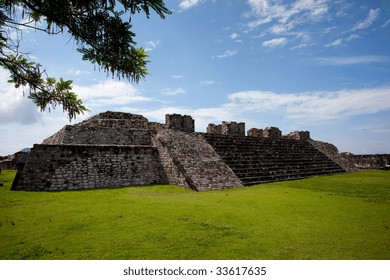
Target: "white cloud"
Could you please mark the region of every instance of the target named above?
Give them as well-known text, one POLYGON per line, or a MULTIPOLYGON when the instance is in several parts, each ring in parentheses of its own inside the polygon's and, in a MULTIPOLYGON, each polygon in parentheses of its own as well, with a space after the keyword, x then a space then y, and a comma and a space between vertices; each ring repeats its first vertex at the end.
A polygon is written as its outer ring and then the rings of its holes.
POLYGON ((163 94, 166 95, 173 96, 181 94, 186 94, 186 90, 182 88, 179 87, 175 89, 169 88, 167 88, 162 91, 163 94))
POLYGON ((350 42, 358 39, 361 38, 359 35, 355 34, 352 34, 346 38, 339 38, 323 46, 327 48, 332 47, 342 46, 346 44, 348 42, 350 42))
POLYGON ((343 118, 375 113, 390 110, 390 87, 375 88, 320 92, 306 92, 290 94, 288 93, 277 93, 261 91, 246 91, 234 93, 228 96, 232 106, 241 111, 270 112, 281 112, 289 119, 293 119, 304 123, 312 122, 343 119, 343 118))
POLYGON ((274 47, 281 46, 285 45, 287 42, 287 38, 274 38, 276 39, 267 40, 269 41, 264 41, 262 44, 263 47, 270 48, 274 47))
POLYGON ((333 27, 329 27, 324 30, 325 35, 326 34, 330 33, 334 30, 338 28, 335 26, 331 26, 333 27))
POLYGON ((78 97, 84 100, 98 99, 103 98, 119 96, 136 96, 138 93, 138 89, 134 88, 132 84, 120 81, 108 79, 102 82, 88 86, 84 86, 74 85, 73 88, 74 92, 78 95, 78 97))
POLYGON ((100 107, 115 106, 115 107, 122 106, 125 104, 130 104, 138 102, 145 102, 158 101, 156 100, 151 98, 140 96, 125 96, 121 95, 123 96, 115 96, 90 100, 85 101, 87 107, 96 108, 96 107, 100 107))
POLYGON ((28 147, 32 147, 36 143, 42 143, 42 141, 59 130, 65 125, 70 124, 65 114, 62 114, 62 110, 57 110, 54 112, 53 110, 51 113, 41 114, 41 118, 39 122, 23 125, 12 123, 12 122, 5 124, 0 123, 0 130, 3 135, 7 135, 7 137, 3 137, 0 147, 0 155, 5 155, 12 154, 22 149, 28 147), (58 117, 59 114, 62 117, 58 117))
POLYGON ((231 39, 235 40, 240 36, 236 33, 232 33, 230 36, 231 39))
POLYGON ((215 56, 211 57, 214 58, 225 58, 233 56, 237 54, 237 51, 236 50, 230 51, 232 50, 228 50, 226 51, 222 54, 215 56))
POLYGON ((29 99, 27 97, 23 97, 23 94, 20 92, 14 91, 5 93, 0 91, 0 124, 13 123, 17 123, 25 125, 29 125, 41 121, 41 115, 37 106, 29 99))
POLYGON ((72 90, 77 94, 79 98, 83 100, 87 107, 90 109, 94 107, 115 106, 124 105, 133 103, 138 102, 147 102, 156 101, 155 99, 147 97, 142 96, 140 93, 132 84, 120 81, 108 79, 102 82, 88 86, 84 86, 74 85, 72 90))
POLYGON ((71 69, 67 70, 66 74, 74 76, 78 76, 87 75, 91 74, 91 72, 83 70, 75 69, 71 69))
POLYGON ((381 63, 389 61, 390 60, 386 57, 382 56, 357 56, 353 57, 323 57, 317 58, 317 60, 320 64, 329 65, 351 65, 355 64, 372 63, 381 63))
POLYGON ((152 51, 159 46, 160 42, 159 40, 155 40, 153 41, 149 41, 145 42, 145 51, 149 52, 152 51))
POLYGON ((237 33, 232 33, 229 37, 233 40, 238 43, 242 43, 242 40, 238 38, 241 36, 237 33))
POLYGON ((182 75, 173 74, 170 76, 174 79, 182 79, 185 77, 182 75))
POLYGON ((180 11, 181 10, 187 10, 201 3, 202 2, 204 2, 204 0, 182 0, 179 4, 180 11))
POLYGON ((339 46, 343 44, 343 40, 344 39, 340 38, 338 39, 337 39, 325 45, 325 47, 332 47, 339 46))
POLYGON ((318 20, 323 15, 327 13, 328 9, 328 0, 297 0, 290 4, 284 4, 283 2, 276 0, 248 0, 247 2, 255 16, 261 18, 248 24, 248 27, 252 28, 274 21, 278 23, 279 27, 273 30, 280 30, 284 28, 284 30, 290 30, 299 24, 302 24, 308 21, 318 20))
POLYGON ((345 39, 348 43, 349 42, 360 38, 360 36, 356 34, 353 34, 351 35, 345 39))
POLYGON ((388 20, 382 25, 380 26, 383 28, 387 28, 385 27, 390 26, 390 19, 388 20))
POLYGON ((355 25, 352 29, 352 31, 360 30, 365 29, 371 26, 378 17, 380 12, 380 9, 370 9, 366 19, 355 24, 355 25))
POLYGON ((372 133, 390 133, 390 129, 389 122, 387 119, 385 122, 381 122, 384 120, 378 120, 377 122, 373 123, 363 124, 357 127, 351 128, 354 130, 359 130, 372 133))
POLYGON ((275 34, 281 34, 286 32, 291 28, 284 24, 278 24, 273 26, 268 30, 272 33, 275 34))
MULTIPOLYGON (((257 119, 261 115, 275 113, 275 111, 291 123, 315 126, 320 122, 334 122, 345 121, 346 118, 368 114, 372 114, 390 110, 390 87, 381 87, 377 88, 357 89, 348 90, 315 92, 283 93, 277 93, 269 91, 244 91, 233 93, 227 96, 229 101, 218 106, 201 108, 181 107, 165 107, 153 110, 144 109, 138 113, 142 114, 148 118, 152 118, 163 123, 165 114, 170 113, 174 113, 191 115, 196 121, 196 131, 203 131, 208 123, 219 123, 222 121, 242 121, 243 119, 250 121, 249 115, 257 119)), ((279 118, 278 123, 282 122, 279 118)))
POLYGON ((212 80, 203 80, 205 81, 201 81, 200 84, 200 85, 204 86, 208 86, 212 85, 216 83, 216 81, 212 80))
POLYGON ((303 44, 300 44, 296 46, 290 48, 290 50, 294 50, 306 48, 310 45, 306 43, 301 43, 303 44))
MULTIPOLYGON (((345 1, 315 0, 293 0, 289 1, 275 0, 246 0, 251 12, 247 16, 252 20, 245 25, 248 27, 248 32, 261 25, 263 34, 272 34, 278 37, 285 37, 289 39, 293 34, 302 30, 313 35, 314 40, 323 40, 325 34, 335 34, 339 33, 338 37, 330 39, 330 43, 320 43, 326 47, 344 46, 349 42, 359 38, 357 32, 363 30, 372 26, 379 17, 381 9, 377 8, 373 8, 367 11, 367 17, 359 21, 350 23, 352 27, 350 27, 342 33, 343 26, 334 25, 336 13, 341 10, 347 12, 344 16, 348 21, 352 18, 345 16, 356 8, 345 1), (334 23, 330 26, 329 27, 329 23, 334 23), (354 34, 348 37, 352 33, 356 33, 354 34)), ((292 49, 302 48, 307 46, 307 42, 303 42, 292 49)), ((387 21, 382 27, 390 25, 387 21)))
POLYGON ((246 25, 250 28, 255 28, 268 23, 272 21, 272 18, 271 17, 268 17, 259 19, 250 22, 246 25))
POLYGON ((29 99, 25 96, 23 96, 23 92, 15 88, 13 84, 7 82, 9 79, 9 74, 4 70, 0 68, 0 124, 15 123, 24 124, 28 125, 34 123, 39 122, 41 118, 38 107, 29 99))

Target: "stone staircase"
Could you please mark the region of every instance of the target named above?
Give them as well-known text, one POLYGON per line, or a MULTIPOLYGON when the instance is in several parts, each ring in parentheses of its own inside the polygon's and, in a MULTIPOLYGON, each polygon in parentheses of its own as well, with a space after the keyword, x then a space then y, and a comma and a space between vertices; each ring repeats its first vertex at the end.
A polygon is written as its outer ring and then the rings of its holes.
POLYGON ((287 139, 271 139, 229 135, 207 134, 202 134, 207 141, 221 157, 237 176, 241 180, 244 185, 251 185, 269 182, 300 179, 320 175, 325 175, 345 172, 345 170, 334 162, 324 154, 312 146, 308 141, 287 139))
POLYGON ((161 164, 166 173, 167 181, 171 184, 187 187, 197 191, 215 190, 243 186, 239 178, 227 165, 203 137, 196 133, 189 133, 169 129, 165 130, 160 130, 156 135, 153 140, 159 152, 161 164))

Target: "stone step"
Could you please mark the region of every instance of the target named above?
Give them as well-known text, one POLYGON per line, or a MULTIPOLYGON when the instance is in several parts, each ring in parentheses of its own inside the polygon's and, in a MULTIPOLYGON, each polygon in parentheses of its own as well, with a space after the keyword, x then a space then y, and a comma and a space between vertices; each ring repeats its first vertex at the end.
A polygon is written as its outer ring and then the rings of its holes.
POLYGON ((255 155, 257 156, 249 155, 244 155, 240 154, 234 155, 220 155, 224 160, 233 162, 238 161, 246 160, 247 161, 261 162, 263 161, 268 162, 272 161, 293 162, 295 161, 300 162, 304 161, 306 162, 322 160, 328 160, 330 159, 325 156, 311 155, 301 155, 297 153, 298 154, 286 155, 287 156, 279 155, 266 155, 268 156, 262 155, 255 155))
POLYGON ((334 162, 330 163, 329 160, 323 159, 314 160, 296 159, 289 160, 287 159, 268 159, 270 160, 265 159, 249 160, 244 158, 242 159, 231 160, 227 160, 223 158, 224 161, 228 163, 232 166, 242 167, 243 168, 255 166, 261 166, 268 167, 277 166, 296 165, 300 166, 300 165, 325 164, 329 164, 334 165, 334 162))
POLYGON ((240 179, 244 185, 248 185, 275 181, 299 179, 319 175, 324 175, 344 172, 343 168, 336 164, 324 154, 313 147, 310 143, 306 141, 287 139, 261 139, 252 137, 220 135, 202 134, 205 138, 226 163, 240 179))
POLYGON ((303 179, 315 176, 325 175, 336 174, 344 172, 345 171, 329 171, 325 172, 312 172, 300 173, 281 175, 268 175, 260 176, 242 177, 240 178, 244 185, 248 185, 259 184, 269 182, 281 181, 292 180, 303 179))
POLYGON ((326 169, 318 169, 296 170, 290 170, 285 172, 282 170, 267 171, 249 172, 235 172, 237 176, 241 179, 245 178, 249 176, 253 177, 270 176, 300 176, 315 175, 331 173, 336 173, 343 172, 343 170, 337 169, 330 168, 326 169))
POLYGON ((313 165, 289 165, 281 166, 283 165, 275 166, 253 166, 245 168, 239 167, 232 165, 229 167, 232 169, 237 173, 246 173, 250 172, 267 171, 279 171, 279 170, 284 172, 292 170, 294 171, 305 170, 327 170, 329 169, 342 170, 342 168, 334 166, 335 165, 325 164, 317 164, 313 165))

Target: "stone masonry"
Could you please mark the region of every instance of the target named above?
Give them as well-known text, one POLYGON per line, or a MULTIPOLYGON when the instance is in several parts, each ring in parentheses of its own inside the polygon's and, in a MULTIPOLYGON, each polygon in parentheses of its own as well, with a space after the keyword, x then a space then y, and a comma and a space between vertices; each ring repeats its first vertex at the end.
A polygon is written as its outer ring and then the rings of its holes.
POLYGON ((217 125, 213 124, 209 124, 207 128, 207 133, 213 134, 232 135, 240 135, 244 136, 245 134, 245 123, 241 122, 240 123, 234 122, 229 122, 223 121, 222 124, 217 125))
POLYGON ((295 132, 283 137, 280 130, 275 127, 261 129, 253 128, 248 131, 248 136, 245 136, 245 123, 223 122, 219 125, 210 124, 207 128, 207 133, 194 133, 195 123, 191 116, 184 116, 176 114, 167 115, 165 124, 149 122, 144 116, 119 112, 105 112, 92 117, 78 124, 65 127, 32 149, 23 168, 17 174, 12 190, 40 190, 51 191, 145 185, 156 184, 172 184, 190 188, 197 191, 214 190, 281 180, 286 180, 338 173, 346 171, 325 153, 309 142, 310 136, 309 132, 295 132))
POLYGON ((206 128, 207 133, 212 134, 222 134, 222 125, 208 124, 207 130, 206 128))
POLYGON ((390 170, 390 154, 379 154, 363 155, 343 154, 343 157, 354 163, 354 166, 359 169, 381 169, 390 170))
POLYGON ((263 130, 263 137, 266 138, 278 139, 282 138, 282 132, 278 129, 280 128, 274 127, 268 127, 263 130))
POLYGON ((262 129, 254 128, 252 128, 248 130, 247 135, 250 137, 262 138, 264 137, 263 134, 264 130, 262 129))
POLYGON ((158 152, 155 147, 105 145, 42 145, 35 145, 30 154, 28 161, 23 170, 23 174, 18 180, 17 185, 14 184, 13 189, 34 190, 52 190, 50 191, 100 188, 126 186, 131 185, 146 185, 160 183, 164 181, 161 165, 159 163, 158 152))
POLYGON ((227 122, 223 121, 222 124, 221 130, 223 135, 240 135, 244 136, 245 134, 245 123, 241 122, 240 123, 234 122, 227 122))
POLYGON ((310 140, 310 132, 308 131, 295 131, 286 135, 286 138, 297 140, 310 140))
POLYGON ((187 132, 194 132, 195 130, 195 126, 194 121, 191 116, 184 115, 184 116, 177 114, 167 114, 166 117, 166 123, 165 128, 187 132))
POLYGON ((226 164, 202 136, 194 133, 188 133, 172 130, 163 130, 158 132, 155 138, 156 144, 160 152, 160 160, 164 169, 170 184, 181 185, 198 191, 219 189, 242 186, 241 182, 232 170, 226 164))

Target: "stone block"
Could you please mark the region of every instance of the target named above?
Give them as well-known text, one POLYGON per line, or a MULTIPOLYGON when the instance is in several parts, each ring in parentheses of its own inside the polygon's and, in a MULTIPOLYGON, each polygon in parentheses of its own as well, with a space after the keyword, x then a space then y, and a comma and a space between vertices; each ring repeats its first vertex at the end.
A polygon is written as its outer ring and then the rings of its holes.
POLYGON ((195 130, 195 123, 192 117, 187 115, 173 114, 166 114, 166 122, 165 126, 167 129, 171 129, 186 132, 194 132, 195 130))
POLYGON ((263 130, 263 137, 265 138, 278 139, 282 138, 282 132, 278 129, 280 128, 274 127, 268 127, 263 130))
POLYGON ((222 134, 222 125, 208 124, 207 129, 207 133, 212 134, 222 134))
POLYGON ((245 136, 245 123, 241 122, 240 123, 234 122, 229 122, 223 121, 222 124, 222 128, 221 128, 223 136, 224 135, 238 135, 245 136))
POLYGON ((263 134, 263 129, 252 128, 247 131, 247 135, 251 137, 263 138, 264 137, 263 134))
POLYGON ((286 138, 296 140, 310 140, 310 132, 308 131, 294 131, 285 136, 286 138))

